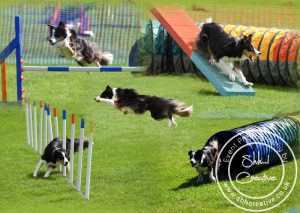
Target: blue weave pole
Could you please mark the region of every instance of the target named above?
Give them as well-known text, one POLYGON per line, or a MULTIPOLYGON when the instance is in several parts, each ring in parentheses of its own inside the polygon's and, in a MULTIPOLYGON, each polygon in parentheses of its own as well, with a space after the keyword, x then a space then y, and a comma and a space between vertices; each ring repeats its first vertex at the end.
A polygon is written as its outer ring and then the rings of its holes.
POLYGON ((294 154, 299 152, 299 143, 300 117, 285 117, 281 118, 277 118, 251 124, 241 127, 225 131, 219 132, 210 137, 208 141, 217 140, 223 147, 221 151, 219 159, 221 160, 218 170, 218 176, 225 179, 228 175, 229 160, 231 160, 230 172, 231 176, 239 173, 245 171, 252 173, 273 165, 281 163, 281 159, 285 162, 291 159, 293 151, 294 154), (262 162, 254 165, 251 164, 254 160, 262 162), (245 160, 245 156, 250 160, 245 160))

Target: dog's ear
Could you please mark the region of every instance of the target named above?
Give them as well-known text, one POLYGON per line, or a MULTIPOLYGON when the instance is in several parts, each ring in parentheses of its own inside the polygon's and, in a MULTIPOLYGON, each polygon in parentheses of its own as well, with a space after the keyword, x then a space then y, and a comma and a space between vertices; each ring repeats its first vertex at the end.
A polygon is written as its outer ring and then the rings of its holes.
POLYGON ((242 39, 240 39, 246 43, 248 38, 247 36, 243 34, 242 37, 242 39))
POLYGON ((107 90, 111 90, 111 88, 108 84, 106 88, 107 90))
POLYGON ((75 30, 74 29, 70 29, 70 31, 72 35, 72 36, 75 40, 77 38, 77 34, 75 30))
POLYGON ((64 23, 61 21, 60 21, 58 25, 59 28, 65 28, 66 27, 64 23))
POLYGON ((247 38, 247 41, 250 42, 252 41, 253 34, 249 34, 247 38))
POLYGON ((188 153, 188 154, 190 157, 193 151, 191 149, 188 153))

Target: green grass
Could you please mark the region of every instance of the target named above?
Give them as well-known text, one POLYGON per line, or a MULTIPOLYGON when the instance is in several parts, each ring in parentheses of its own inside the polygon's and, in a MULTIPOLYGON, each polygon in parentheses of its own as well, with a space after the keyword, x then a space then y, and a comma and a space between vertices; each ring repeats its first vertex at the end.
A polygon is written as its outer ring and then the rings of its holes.
MULTIPOLYGON (((232 128, 268 118, 281 111, 300 111, 299 90, 292 88, 255 85, 256 97, 220 97, 209 83, 191 74, 180 76, 134 76, 129 73, 93 73, 89 75, 85 73, 61 73, 29 72, 25 73, 24 87, 27 91, 27 96, 36 100, 43 100, 60 110, 67 109, 69 123, 71 113, 75 113, 77 117, 77 127, 79 126, 79 116, 84 116, 87 121, 93 121, 96 126, 94 137, 90 201, 86 201, 57 173, 53 173, 47 181, 41 177, 32 179, 32 173, 40 157, 26 145, 25 116, 24 109, 12 103, 16 98, 14 85, 15 71, 14 66, 8 66, 9 94, 9 104, 0 104, 1 137, 0 156, 1 167, 0 174, 0 212, 46 212, 50 211, 69 212, 226 212, 241 212, 223 197, 216 184, 195 185, 197 173, 189 164, 187 152, 191 149, 201 148, 208 138, 218 131, 232 128), (93 98, 108 84, 114 87, 129 87, 134 88, 141 93, 178 99, 194 106, 194 114, 189 118, 175 118, 178 124, 176 128, 168 129, 165 121, 158 122, 153 120, 148 113, 140 116, 130 114, 126 116, 108 105, 94 103, 93 98)), ((300 194, 300 185, 298 182, 290 197, 281 205, 271 212, 281 212, 299 206, 300 194)), ((266 192, 271 187, 261 188, 255 185, 250 190, 254 192, 266 192)), ((277 174, 279 166, 267 170, 271 174, 277 174)), ((288 163, 288 171, 292 171, 293 165, 288 163)), ((77 137, 79 132, 77 128, 77 137)))

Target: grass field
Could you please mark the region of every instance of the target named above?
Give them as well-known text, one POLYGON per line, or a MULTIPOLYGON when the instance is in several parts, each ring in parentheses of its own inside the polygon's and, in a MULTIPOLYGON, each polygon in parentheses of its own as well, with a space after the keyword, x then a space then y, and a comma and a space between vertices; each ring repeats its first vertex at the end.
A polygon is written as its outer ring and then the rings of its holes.
MULTIPOLYGON (((32 178, 32 173, 40 157, 26 145, 25 118, 24 109, 12 103, 0 105, 1 134, 0 159, 2 163, 0 174, 0 212, 46 212, 50 211, 67 212, 126 212, 241 212, 223 197, 216 184, 206 184, 198 186, 195 184, 197 173, 190 165, 187 154, 190 149, 201 148, 208 138, 218 131, 231 128, 272 117, 276 113, 282 111, 299 111, 299 90, 291 88, 275 87, 256 85, 255 88, 257 93, 255 97, 220 97, 209 83, 191 74, 182 76, 134 76, 129 73, 94 73, 90 75, 83 73, 57 73, 27 72, 24 86, 27 90, 27 96, 38 100, 42 100, 61 110, 66 108, 68 115, 74 112, 77 116, 77 128, 79 124, 78 116, 84 116, 87 121, 93 121, 96 126, 93 155, 90 200, 86 201, 57 173, 53 173, 48 180, 43 179, 41 172, 39 178, 32 178), (194 105, 194 114, 189 118, 176 118, 179 127, 168 129, 165 121, 158 122, 153 120, 148 113, 141 116, 125 115, 107 105, 94 103, 93 98, 108 84, 114 87, 131 87, 142 93, 174 98, 194 105)), ((300 186, 298 182, 291 196, 281 205, 271 212, 282 212, 299 206, 300 194, 300 186)), ((14 83, 15 71, 13 66, 8 66, 9 88, 9 97, 10 103, 16 99, 14 83)), ((252 189, 264 193, 268 188, 259 188, 254 185, 252 189)), ((269 172, 276 174, 279 167, 270 168, 269 172)), ((288 163, 288 169, 293 169, 292 163, 288 163)))
MULTIPOLYGON (((151 76, 135 75, 128 73, 67 73, 25 72, 24 87, 27 91, 26 96, 38 101, 42 100, 59 109, 59 117, 62 113, 62 109, 67 109, 69 134, 70 113, 76 113, 76 135, 79 136, 79 120, 81 116, 95 123, 90 200, 86 202, 64 179, 58 172, 53 172, 48 180, 42 178, 44 167, 37 178, 31 177, 40 157, 27 145, 26 138, 24 107, 16 105, 15 67, 8 64, 8 103, 0 103, 0 133, 1 137, 0 150, 0 213, 17 212, 76 212, 206 212, 229 213, 242 211, 228 202, 221 193, 216 183, 209 183, 196 186, 197 172, 189 165, 188 150, 201 148, 214 133, 269 118, 279 112, 289 112, 300 111, 300 90, 295 88, 255 85, 256 97, 220 97, 210 83, 192 74, 187 74, 178 76, 170 75, 151 76), (157 122, 152 119, 149 113, 142 115, 124 115, 108 105, 95 103, 93 99, 109 84, 113 87, 125 87, 134 88, 140 93, 177 99, 193 106, 195 110, 190 118, 176 117, 177 127, 169 129, 166 121, 157 122)), ((152 5, 177 3, 190 8, 194 4, 211 6, 234 5, 238 7, 279 8, 284 4, 294 12, 300 7, 300 0, 234 1, 224 0, 220 1, 200 0, 185 1, 157 0, 145 1, 145 13, 152 5)), ((300 212, 300 185, 299 180, 292 193, 286 201, 270 212, 300 212)), ((15 0, 0 2, 0 9, 19 3, 37 4, 54 1, 46 0, 15 0)), ((263 187, 254 183, 249 191, 265 194, 273 187, 267 184, 263 187)), ((270 175, 277 175, 280 171, 280 166, 275 166, 267 170, 270 175)), ((293 165, 290 161, 287 165, 287 174, 294 172, 293 165)), ((83 2, 75 0, 64 0, 62 4, 83 2)), ((2 34, 6 32, 4 28, 0 28, 2 34)), ((300 158, 297 159, 299 170, 300 158)), ((109 1, 116 4, 120 1, 109 1)), ((98 2, 91 0, 87 2, 98 2)))

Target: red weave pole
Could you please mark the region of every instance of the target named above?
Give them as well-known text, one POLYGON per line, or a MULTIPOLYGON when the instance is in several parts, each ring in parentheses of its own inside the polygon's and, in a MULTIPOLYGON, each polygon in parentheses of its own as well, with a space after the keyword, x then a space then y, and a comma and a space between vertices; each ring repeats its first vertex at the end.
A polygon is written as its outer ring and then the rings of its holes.
POLYGON ((1 74, 2 90, 2 100, 3 102, 7 102, 7 83, 6 68, 6 62, 4 59, 1 65, 1 74))
POLYGON ((58 113, 57 115, 57 109, 55 107, 53 110, 54 117, 57 117, 58 113))
POLYGON ((75 114, 72 114, 71 119, 71 123, 74 124, 75 124, 75 114))

